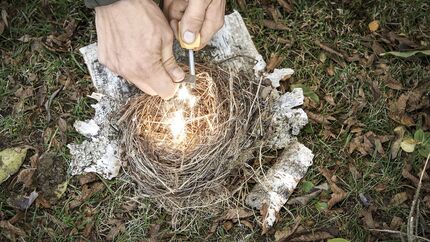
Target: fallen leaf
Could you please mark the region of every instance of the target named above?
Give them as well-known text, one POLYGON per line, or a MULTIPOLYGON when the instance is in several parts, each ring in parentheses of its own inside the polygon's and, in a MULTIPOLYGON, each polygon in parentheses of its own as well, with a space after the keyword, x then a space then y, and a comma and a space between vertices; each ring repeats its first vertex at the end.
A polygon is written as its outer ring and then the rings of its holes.
POLYGON ((326 73, 330 76, 334 76, 335 75, 335 71, 333 66, 331 63, 326 69, 326 73))
POLYGON ((278 22, 278 23, 271 20, 265 20, 267 19, 263 20, 263 25, 268 28, 270 29, 277 30, 288 30, 289 28, 289 27, 282 23, 278 22))
POLYGON ((291 84, 290 87, 291 91, 292 90, 295 88, 301 88, 303 90, 303 94, 304 96, 309 98, 317 104, 318 104, 320 100, 319 99, 318 95, 313 91, 312 90, 312 89, 307 86, 303 84, 291 84))
POLYGON ((333 96, 329 95, 325 95, 327 96, 324 96, 324 100, 332 106, 336 106, 336 104, 334 100, 333 96))
POLYGON ((106 240, 110 241, 116 239, 114 238, 118 236, 117 235, 123 232, 125 232, 126 228, 124 223, 121 221, 119 221, 117 225, 116 223, 111 229, 106 237, 106 240))
POLYGON ((67 180, 57 185, 57 187, 54 191, 55 196, 56 194, 57 199, 61 198, 61 197, 65 192, 67 190, 68 182, 69 184, 69 179, 67 179, 67 180))
POLYGON ((13 225, 8 221, 0 221, 0 228, 3 229, 8 232, 14 235, 16 235, 22 237, 26 236, 26 232, 21 229, 13 225))
POLYGON ((395 128, 394 131, 396 137, 395 140, 391 146, 391 158, 394 159, 396 158, 398 154, 400 149, 400 145, 404 137, 405 131, 406 131, 404 127, 403 126, 399 126, 395 128))
POLYGON ((370 30, 372 32, 374 32, 378 30, 379 28, 379 21, 375 20, 371 22, 368 24, 369 31, 370 30))
POLYGON ((281 56, 277 53, 271 53, 271 56, 266 67, 266 70, 269 72, 271 72, 281 64, 285 59, 285 57, 283 56, 281 56))
POLYGON ((222 218, 224 220, 238 220, 244 218, 250 217, 250 216, 254 215, 254 212, 250 210, 242 208, 235 208, 227 210, 227 211, 222 218))
POLYGON ((394 216, 391 221, 390 225, 389 226, 391 230, 399 230, 404 223, 402 218, 395 216, 394 216))
POLYGON ((96 183, 88 184, 84 185, 82 189, 82 193, 80 195, 70 202, 69 207, 71 209, 73 209, 81 205, 84 201, 88 199, 95 194, 104 190, 105 188, 104 184, 101 182, 94 182, 96 183))
POLYGON ((332 120, 333 121, 336 121, 336 117, 335 119, 333 116, 327 115, 316 114, 310 111, 306 111, 306 113, 310 119, 318 123, 323 124, 330 124, 332 120))
POLYGON ((329 206, 328 203, 324 202, 318 202, 315 204, 315 208, 319 211, 320 211, 320 212, 325 210, 328 209, 329 206))
POLYGON ((52 207, 51 203, 46 199, 42 197, 39 196, 36 200, 36 206, 44 208, 48 208, 48 209, 52 207))
POLYGON ((1 20, 0 22, 0 34, 1 36, 4 31, 5 29, 5 25, 1 20))
POLYGON ((368 229, 372 229, 377 227, 372 215, 372 209, 368 209, 366 210, 362 210, 361 213, 362 219, 364 223, 368 229))
POLYGON ((91 173, 86 173, 79 176, 79 182, 81 186, 85 185, 86 184, 94 182, 98 180, 99 180, 99 179, 96 173, 90 172, 91 173))
POLYGON ((295 224, 291 227, 289 227, 279 230, 276 231, 274 236, 276 242, 281 242, 285 241, 295 233, 300 224, 302 220, 302 218, 300 217, 296 217, 294 223, 295 224))
POLYGON ((283 8, 286 12, 290 13, 294 10, 293 9, 290 3, 285 0, 277 0, 277 1, 283 8))
POLYGON ((247 227, 251 230, 255 229, 254 228, 253 224, 247 220, 240 220, 240 224, 242 224, 247 227))
POLYGON ((16 197, 12 198, 9 198, 7 201, 10 206, 17 209, 21 210, 25 210, 29 208, 33 203, 35 201, 39 194, 35 191, 32 191, 29 196, 24 196, 20 195, 16 197))
POLYGON ((341 238, 335 238, 331 239, 328 239, 327 242, 349 242, 351 241, 341 238))
POLYGON ((316 197, 323 191, 327 191, 329 188, 327 183, 324 183, 312 188, 308 194, 301 196, 292 198, 287 201, 287 204, 291 205, 296 204, 301 205, 305 205, 309 203, 312 199, 316 197))
POLYGON ((155 242, 159 241, 160 230, 161 226, 160 224, 151 224, 150 226, 149 233, 150 237, 148 241, 149 242, 155 242))
POLYGON ((225 221, 223 224, 223 226, 224 230, 228 231, 233 227, 233 223, 230 221, 225 221))
POLYGON ((299 242, 316 241, 320 241, 330 239, 334 237, 333 235, 328 232, 324 231, 312 231, 292 238, 288 241, 295 242, 299 242))
POLYGON ((430 50, 418 50, 414 51, 406 51, 404 52, 394 51, 382 53, 381 52, 380 56, 392 55, 398 57, 407 58, 418 54, 428 56, 430 55, 430 50))
POLYGON ((4 9, 2 9, 1 12, 1 18, 6 27, 9 27, 8 18, 8 14, 6 10, 4 9))
POLYGON ((320 173, 324 176, 329 184, 332 191, 331 197, 329 201, 328 202, 328 207, 330 210, 333 206, 342 201, 346 198, 348 194, 342 189, 335 184, 336 183, 332 181, 333 174, 328 169, 319 167, 321 168, 319 168, 320 173))
POLYGON ((1 151, 0 152, 0 184, 2 183, 9 178, 9 177, 17 172, 21 166, 26 156, 28 148, 21 148, 15 147, 17 148, 8 148, 1 151))
POLYGON ((372 47, 373 52, 377 55, 378 55, 385 52, 384 48, 376 41, 373 41, 372 45, 371 49, 372 47))
POLYGON ((22 183, 24 187, 28 188, 32 185, 33 181, 33 176, 35 172, 36 168, 25 168, 27 169, 23 169, 18 173, 17 178, 17 182, 18 182, 22 183))
POLYGON ((395 90, 398 90, 399 91, 403 89, 403 87, 402 83, 398 81, 393 79, 389 79, 385 84, 388 88, 395 90))
POLYGON ((412 138, 406 138, 405 140, 404 138, 400 144, 400 148, 401 146, 402 150, 408 153, 414 152, 416 144, 418 144, 419 143, 412 138))
POLYGON ((263 235, 267 233, 269 229, 270 229, 265 221, 267 220, 268 213, 268 209, 269 205, 265 202, 266 203, 263 203, 261 208, 260 211, 262 226, 262 231, 261 235, 263 235))
POLYGON ((408 196, 406 192, 401 192, 396 194, 395 194, 391 200, 390 199, 390 204, 394 206, 398 206, 404 203, 408 198, 408 196))

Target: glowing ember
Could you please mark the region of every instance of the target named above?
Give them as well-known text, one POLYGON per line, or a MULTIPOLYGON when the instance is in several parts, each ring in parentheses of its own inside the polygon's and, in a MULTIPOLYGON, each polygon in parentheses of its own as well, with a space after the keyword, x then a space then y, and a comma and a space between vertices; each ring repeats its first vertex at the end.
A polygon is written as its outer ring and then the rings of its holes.
POLYGON ((183 141, 186 137, 186 128, 185 126, 186 122, 184 118, 183 111, 184 110, 180 110, 173 113, 173 117, 171 118, 169 122, 169 126, 175 142, 179 143, 183 141))

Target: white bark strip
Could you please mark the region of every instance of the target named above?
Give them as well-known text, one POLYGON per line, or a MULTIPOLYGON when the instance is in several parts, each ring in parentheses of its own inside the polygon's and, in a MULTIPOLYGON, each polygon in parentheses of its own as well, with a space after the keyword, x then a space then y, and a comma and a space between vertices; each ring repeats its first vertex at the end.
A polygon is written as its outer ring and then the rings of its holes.
POLYGON ((312 163, 313 156, 312 151, 299 142, 292 142, 283 152, 278 158, 276 162, 268 171, 264 176, 260 177, 260 183, 254 186, 250 194, 247 196, 246 201, 247 205, 257 209, 261 209, 265 203, 268 207, 267 214, 263 222, 269 227, 273 225, 276 219, 276 215, 287 201, 297 185, 301 178, 305 175, 308 168, 312 163))

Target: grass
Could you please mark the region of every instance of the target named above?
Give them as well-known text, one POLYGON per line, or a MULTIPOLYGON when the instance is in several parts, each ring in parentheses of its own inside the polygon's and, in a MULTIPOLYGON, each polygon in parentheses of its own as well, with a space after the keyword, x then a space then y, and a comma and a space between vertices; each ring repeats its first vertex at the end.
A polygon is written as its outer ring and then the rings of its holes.
MULTIPOLYGON (((263 20, 272 18, 266 9, 268 5, 278 6, 276 1, 260 1, 247 2, 246 9, 240 9, 258 50, 268 60, 271 54, 276 52, 285 57, 281 67, 292 67, 296 72, 289 83, 301 83, 311 88, 322 100, 319 105, 309 105, 304 108, 318 114, 331 115, 336 118, 329 126, 337 138, 328 138, 324 136, 325 125, 312 122, 305 129, 300 138, 315 154, 314 164, 303 179, 317 185, 326 181, 317 168, 322 167, 336 170, 337 184, 348 193, 348 197, 330 210, 318 211, 315 204, 328 201, 330 193, 325 192, 305 206, 287 206, 292 215, 303 217, 302 227, 309 230, 338 228, 339 236, 354 241, 363 241, 372 237, 360 214, 367 209, 359 197, 362 193, 371 200, 376 209, 373 214, 378 223, 390 223, 393 216, 401 217, 405 220, 408 214, 410 201, 399 206, 389 205, 393 195, 403 191, 413 192, 414 188, 400 175, 405 162, 411 162, 416 172, 422 167, 422 159, 414 154, 391 160, 376 153, 362 156, 356 153, 348 154, 346 147, 355 135, 345 128, 345 120, 350 117, 362 124, 363 133, 371 131, 378 135, 391 135, 397 124, 388 117, 388 100, 394 100, 405 91, 392 91, 385 86, 385 77, 378 74, 379 64, 385 64, 391 77, 401 82, 406 90, 412 88, 418 80, 430 79, 428 58, 399 59, 390 57, 377 59, 374 65, 365 66, 357 62, 346 62, 342 66, 314 43, 316 39, 350 55, 358 54, 362 58, 373 53, 370 47, 373 40, 378 40, 379 36, 370 34, 367 25, 372 20, 380 20, 381 31, 391 31, 430 46, 428 39, 430 33, 429 6, 425 1, 412 0, 402 1, 312 1, 294 0, 294 11, 289 14, 278 8, 284 17, 278 20, 290 28, 286 31, 271 30, 263 26, 263 20), (373 97, 372 84, 376 80, 382 95, 378 100, 373 97), (337 105, 333 106, 323 100, 329 94, 337 105), (293 42, 291 47, 281 44, 279 37, 293 42), (352 165, 362 177, 355 177, 350 170, 352 165), (381 184, 387 184, 382 193, 374 189, 381 184), (334 76, 328 75, 326 69, 333 65, 334 76)), ((72 124, 76 120, 84 120, 92 116, 91 100, 87 96, 92 93, 91 81, 77 49, 96 40, 95 30, 92 11, 85 8, 81 1, 69 1, 56 0, 43 7, 40 1, 16 1, 12 4, 1 3, 0 7, 8 12, 10 25, 0 37, 0 100, 0 149, 24 144, 33 146, 42 154, 50 146, 50 151, 57 154, 58 162, 66 166, 69 155, 65 144, 85 140, 73 130, 72 124), (63 23, 74 19, 79 23, 71 41, 72 49, 65 52, 54 52, 40 46, 43 39, 50 35, 64 31, 63 23), (53 119, 48 123, 44 104, 51 94, 63 85, 68 77, 71 83, 53 100, 50 110, 53 119), (33 89, 33 95, 22 101, 14 94, 21 87, 33 89), (67 121, 67 130, 53 135, 46 130, 56 131, 60 117, 67 121), (22 42, 17 40, 27 34, 34 41, 22 42), (25 111, 16 111, 20 100, 25 111)), ((69 204, 83 191, 77 180, 73 178, 64 196, 49 209, 32 206, 16 225, 26 230, 30 240, 74 241, 78 239, 91 240, 104 240, 116 225, 115 221, 123 221, 126 229, 116 237, 116 241, 133 241, 148 237, 151 224, 161 224, 160 232, 171 233, 168 215, 161 213, 147 201, 140 201, 132 211, 124 210, 124 201, 128 201, 133 194, 133 190, 123 178, 104 182, 107 188, 88 199, 75 209, 69 209, 69 204), (91 238, 83 238, 82 234, 88 221, 94 222, 91 238)), ((210 239, 225 241, 271 241, 274 235, 260 236, 260 229, 256 226, 253 231, 236 225, 227 232, 221 225, 210 239)), ((17 212, 5 204, 9 196, 20 191, 29 192, 10 182, 0 186, 0 220, 9 219, 17 212)), ((206 219, 186 233, 172 234, 169 239, 173 241, 181 239, 199 241, 204 239, 212 222, 206 219)), ((275 229, 279 230, 293 225, 293 217, 284 210, 275 229)), ((236 1, 228 1, 228 10, 240 8, 236 1)), ((385 151, 389 152, 389 142, 382 145, 385 151)), ((6 234, 0 230, 0 240, 6 239, 6 234)), ((304 195, 299 188, 294 196, 304 195)), ((390 239, 382 234, 377 238, 390 239)))

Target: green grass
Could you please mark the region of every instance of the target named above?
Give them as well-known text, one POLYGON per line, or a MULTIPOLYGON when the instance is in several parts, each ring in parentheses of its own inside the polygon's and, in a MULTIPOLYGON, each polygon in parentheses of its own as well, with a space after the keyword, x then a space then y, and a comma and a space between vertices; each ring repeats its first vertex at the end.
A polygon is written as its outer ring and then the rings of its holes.
MULTIPOLYGON (((308 124, 300 138, 315 154, 314 164, 303 179, 317 185, 326 181, 318 170, 318 166, 336 170, 338 185, 348 193, 348 198, 336 205, 333 210, 318 211, 315 206, 317 202, 329 199, 330 194, 325 192, 305 206, 286 206, 292 214, 303 218, 302 226, 309 230, 328 228, 339 228, 339 236, 355 241, 363 241, 370 237, 368 229, 364 226, 360 214, 365 207, 359 199, 360 192, 370 199, 377 208, 373 219, 389 224, 394 215, 406 219, 408 214, 410 201, 396 208, 389 204, 393 195, 402 191, 413 191, 409 183, 402 178, 401 172, 404 161, 412 162, 415 173, 421 169, 422 159, 414 154, 406 155, 394 160, 375 154, 361 156, 356 153, 348 154, 345 148, 354 136, 349 130, 345 130, 344 120, 351 116, 363 125, 363 133, 371 131, 378 135, 391 135, 397 124, 388 117, 388 101, 400 96, 404 91, 392 91, 384 85, 384 77, 377 74, 378 62, 387 65, 389 75, 402 83, 406 89, 413 87, 416 81, 430 79, 429 58, 377 58, 373 66, 364 66, 357 62, 346 62, 341 66, 316 44, 316 39, 350 55, 358 54, 362 58, 373 53, 370 40, 378 40, 378 36, 370 34, 367 25, 372 20, 379 20, 381 25, 379 33, 391 31, 430 46, 427 36, 430 34, 429 4, 420 0, 394 1, 315 1, 295 0, 293 13, 286 13, 280 8, 283 18, 279 20, 290 28, 286 31, 271 30, 263 26, 263 19, 272 19, 265 6, 271 5, 278 6, 276 1, 251 1, 240 11, 259 51, 267 60, 274 51, 285 57, 281 67, 292 67, 296 71, 289 83, 301 83, 311 88, 322 101, 318 108, 304 107, 315 113, 334 116, 336 120, 330 126, 337 138, 328 139, 323 136, 324 125, 313 123, 308 124), (382 97, 374 101, 371 84, 377 80, 382 97), (355 180, 349 169, 349 164, 355 167, 362 176, 355 180), (322 100, 327 95, 332 95, 337 105, 332 106, 322 100), (377 184, 387 184, 386 190, 380 192, 374 191, 377 184), (292 47, 287 47, 277 39, 282 38, 293 42, 292 47), (334 76, 329 76, 325 71, 331 64, 334 68, 334 76), (350 113, 352 106, 358 107, 354 113, 350 113), (325 62, 320 61, 322 55, 326 55, 325 62), (360 96, 360 90, 364 91, 364 97, 360 96)), ((0 149, 17 145, 31 145, 43 153, 50 144, 43 141, 44 132, 49 128, 53 131, 57 130, 59 116, 69 124, 63 141, 58 133, 53 137, 60 140, 59 144, 50 146, 50 151, 56 153, 59 161, 66 167, 69 156, 65 143, 81 142, 85 139, 72 130, 73 121, 91 118, 93 101, 86 97, 92 92, 91 82, 78 49, 96 40, 95 30, 92 11, 85 8, 82 1, 62 0, 50 1, 47 7, 41 6, 41 1, 20 1, 0 6, 8 11, 10 25, 0 37, 0 52, 3 58, 0 64, 0 149), (41 41, 21 42, 17 40, 25 35, 38 39, 64 31, 63 23, 74 19, 79 23, 72 40, 72 50, 62 53, 54 52, 39 46, 41 41), (14 108, 20 100, 14 94, 19 87, 33 87, 35 94, 24 101, 24 109, 38 104, 38 90, 45 88, 47 93, 42 96, 42 105, 24 112, 14 112, 14 108), (44 104, 51 94, 61 86, 67 77, 71 79, 70 84, 53 100, 50 110, 53 119, 47 123, 44 104)), ((114 218, 124 221, 127 230, 117 236, 116 241, 133 241, 148 237, 150 224, 162 224, 160 232, 171 233, 170 216, 161 212, 146 200, 141 200, 133 212, 124 212, 123 203, 134 196, 133 185, 122 179, 104 182, 107 188, 84 202, 72 211, 68 205, 83 189, 73 177, 66 193, 50 210, 32 206, 17 226, 25 229, 32 240, 73 241, 79 239, 86 222, 84 217, 87 210, 95 210, 91 218, 94 222, 93 237, 103 241, 114 225, 108 223, 114 218)), ((257 226, 253 231, 235 226, 228 232, 220 226, 210 240, 225 241, 260 241, 273 239, 272 235, 263 238, 257 226)), ((200 241, 205 238, 212 223, 210 219, 199 222, 187 232, 172 235, 171 241, 182 239, 200 241)), ((7 197, 19 190, 19 186, 7 183, 0 186, 0 220, 10 218, 17 213, 6 204, 7 197)), ((284 210, 275 228, 279 229, 293 225, 293 217, 284 210)), ((228 1, 228 10, 238 9, 237 1, 228 1)), ((389 152, 390 142, 383 144, 385 152, 389 152)), ((293 196, 304 195, 299 188, 293 196)), ((6 235, 0 231, 0 241, 6 235)))

